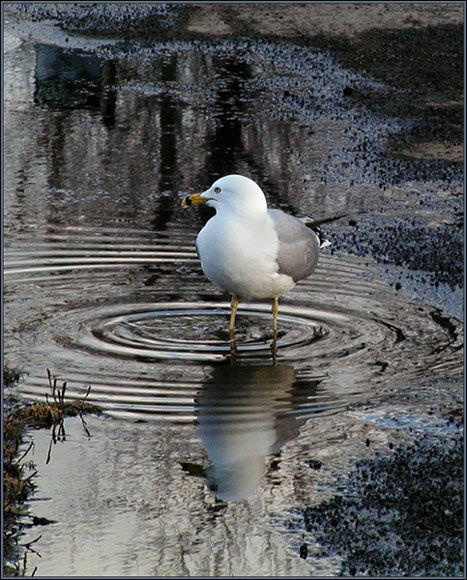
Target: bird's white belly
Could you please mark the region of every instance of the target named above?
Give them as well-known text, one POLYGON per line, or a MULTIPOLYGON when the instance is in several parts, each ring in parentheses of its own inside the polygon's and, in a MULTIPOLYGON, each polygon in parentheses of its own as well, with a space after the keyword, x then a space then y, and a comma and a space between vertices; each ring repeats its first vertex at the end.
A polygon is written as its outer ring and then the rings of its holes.
POLYGON ((276 233, 267 224, 262 228, 250 229, 237 224, 229 223, 227 228, 223 220, 217 220, 215 215, 200 232, 197 238, 197 246, 201 261, 203 270, 208 279, 222 289, 246 299, 255 298, 273 298, 278 297, 293 288, 295 284, 290 276, 278 273, 278 266, 276 261, 278 242, 276 233))

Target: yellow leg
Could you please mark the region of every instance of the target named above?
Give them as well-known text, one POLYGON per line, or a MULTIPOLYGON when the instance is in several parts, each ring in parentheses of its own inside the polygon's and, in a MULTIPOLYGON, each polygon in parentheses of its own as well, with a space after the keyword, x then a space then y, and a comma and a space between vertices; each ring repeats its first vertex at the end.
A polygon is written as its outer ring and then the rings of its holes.
POLYGON ((229 328, 230 332, 233 333, 235 325, 236 312, 237 312, 239 302, 238 297, 237 295, 232 295, 231 308, 231 312, 229 328))
POLYGON ((279 304, 278 298, 275 298, 272 305, 273 325, 273 339, 270 346, 272 354, 273 364, 275 365, 277 361, 277 320, 278 316, 279 304))
POLYGON ((279 307, 279 302, 278 298, 274 298, 272 306, 273 324, 273 329, 275 335, 277 332, 277 322, 279 307))
POLYGON ((273 365, 275 365, 277 361, 277 353, 278 351, 276 334, 274 334, 274 337, 271 343, 270 347, 272 355, 272 359, 273 365))

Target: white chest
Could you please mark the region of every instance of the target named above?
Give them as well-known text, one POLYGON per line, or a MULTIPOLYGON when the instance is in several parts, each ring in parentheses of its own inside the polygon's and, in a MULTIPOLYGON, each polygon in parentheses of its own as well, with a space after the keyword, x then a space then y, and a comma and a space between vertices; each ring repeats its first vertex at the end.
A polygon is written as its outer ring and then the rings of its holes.
POLYGON ((278 296, 291 289, 295 285, 290 277, 278 273, 278 267, 276 259, 278 251, 278 239, 270 219, 266 215, 263 220, 254 223, 232 218, 226 219, 219 215, 212 217, 200 232, 197 238, 197 247, 205 275, 215 284, 226 291, 244 298, 272 298, 278 296))

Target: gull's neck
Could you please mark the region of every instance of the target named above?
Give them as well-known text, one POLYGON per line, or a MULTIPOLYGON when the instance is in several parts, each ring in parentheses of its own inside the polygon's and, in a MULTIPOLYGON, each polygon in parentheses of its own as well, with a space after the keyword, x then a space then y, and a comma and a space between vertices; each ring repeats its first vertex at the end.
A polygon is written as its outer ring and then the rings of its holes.
POLYGON ((217 208, 217 216, 221 219, 226 219, 235 220, 249 226, 250 228, 254 226, 259 227, 268 219, 267 207, 262 208, 240 207, 234 208, 227 206, 221 208, 217 208))
POLYGON ((259 224, 263 222, 267 219, 267 211, 268 211, 266 199, 262 196, 258 196, 252 199, 248 199, 248 203, 243 203, 239 200, 233 200, 229 203, 226 201, 215 208, 219 217, 224 218, 237 219, 252 224, 253 223, 259 224))

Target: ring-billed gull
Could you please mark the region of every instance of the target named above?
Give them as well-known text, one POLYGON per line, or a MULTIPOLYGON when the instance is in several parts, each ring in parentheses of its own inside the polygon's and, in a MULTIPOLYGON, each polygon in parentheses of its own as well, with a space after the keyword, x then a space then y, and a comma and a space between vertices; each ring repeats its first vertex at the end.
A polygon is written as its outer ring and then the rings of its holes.
POLYGON ((196 239, 196 247, 204 273, 211 282, 232 295, 230 323, 229 328, 233 334, 239 299, 272 299, 273 331, 277 331, 278 304, 279 297, 292 289, 298 281, 311 275, 318 263, 321 240, 319 234, 300 220, 278 209, 268 209, 266 199, 262 190, 252 179, 239 175, 229 175, 218 179, 206 191, 187 196, 180 202, 184 206, 203 203, 215 209, 216 213, 201 230, 196 239))

